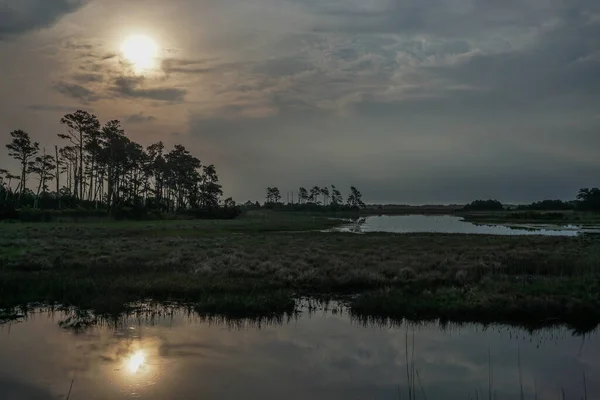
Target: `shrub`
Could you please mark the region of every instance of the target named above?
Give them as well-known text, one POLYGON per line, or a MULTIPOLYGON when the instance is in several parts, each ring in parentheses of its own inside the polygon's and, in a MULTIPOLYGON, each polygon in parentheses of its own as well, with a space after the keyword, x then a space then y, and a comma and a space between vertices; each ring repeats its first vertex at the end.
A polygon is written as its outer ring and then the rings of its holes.
POLYGON ((12 205, 8 204, 0 204, 0 220, 11 220, 18 219, 18 213, 17 211, 12 205))
POLYGON ((549 212, 545 213, 537 211, 530 210, 523 212, 510 213, 510 218, 514 219, 535 220, 551 220, 564 219, 566 214, 559 212, 549 212))
POLYGON ((76 221, 88 219, 93 219, 106 218, 107 214, 106 210, 71 209, 55 210, 46 210, 36 209, 25 207, 17 210, 17 219, 23 222, 41 222, 76 221))
POLYGON ((501 202, 494 200, 476 200, 469 204, 464 207, 464 210, 469 211, 502 211, 504 208, 501 202))
POLYGON ((575 208, 574 204, 570 202, 564 202, 560 200, 542 200, 544 201, 535 202, 528 205, 519 205, 516 209, 523 210, 537 210, 541 211, 552 210, 569 210, 575 208))

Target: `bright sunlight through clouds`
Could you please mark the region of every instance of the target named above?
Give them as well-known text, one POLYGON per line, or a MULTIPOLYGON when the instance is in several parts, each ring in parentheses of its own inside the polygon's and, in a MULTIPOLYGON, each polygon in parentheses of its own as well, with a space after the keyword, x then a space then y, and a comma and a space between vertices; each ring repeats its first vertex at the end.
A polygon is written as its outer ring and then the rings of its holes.
POLYGON ((155 41, 149 37, 144 35, 134 35, 129 37, 122 43, 121 50, 124 56, 133 66, 137 72, 151 69, 155 67, 158 54, 158 47, 155 41))

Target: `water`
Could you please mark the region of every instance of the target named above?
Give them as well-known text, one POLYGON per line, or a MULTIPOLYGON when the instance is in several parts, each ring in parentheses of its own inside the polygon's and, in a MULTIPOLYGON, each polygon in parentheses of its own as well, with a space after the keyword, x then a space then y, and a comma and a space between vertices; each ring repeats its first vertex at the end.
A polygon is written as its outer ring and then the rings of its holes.
POLYGON ((451 233, 505 235, 536 235, 559 236, 576 236, 583 233, 600 233, 598 228, 585 228, 573 225, 562 226, 547 224, 542 225, 524 224, 512 224, 511 226, 495 224, 475 224, 464 220, 460 217, 446 215, 436 216, 420 215, 403 215, 401 216, 375 216, 362 218, 356 222, 347 224, 335 229, 339 231, 359 233, 368 232, 421 233, 451 233))
POLYGON ((600 336, 597 331, 581 336, 575 335, 566 328, 557 328, 529 333, 521 329, 498 326, 467 325, 442 327, 433 323, 421 325, 364 325, 342 313, 320 311, 310 314, 305 311, 296 319, 281 323, 242 323, 234 325, 208 321, 197 316, 176 311, 156 318, 127 317, 115 325, 100 325, 77 331, 58 326, 67 316, 63 313, 38 312, 19 323, 0 326, 0 398, 7 400, 23 399, 32 400, 65 399, 72 381, 71 400, 92 399, 280 399, 398 399, 398 389, 407 399, 406 350, 419 376, 415 380, 417 398, 440 399, 470 399, 479 390, 479 398, 487 398, 489 377, 493 378, 493 390, 498 399, 519 399, 521 377, 526 398, 558 399, 564 389, 567 398, 583 398, 583 377, 586 373, 588 399, 600 398, 600 336))

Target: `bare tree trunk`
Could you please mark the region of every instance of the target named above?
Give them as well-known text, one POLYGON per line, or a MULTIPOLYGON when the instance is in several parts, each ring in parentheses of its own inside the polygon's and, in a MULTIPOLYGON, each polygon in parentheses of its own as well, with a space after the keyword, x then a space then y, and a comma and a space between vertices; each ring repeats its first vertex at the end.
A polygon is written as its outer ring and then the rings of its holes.
POLYGON ((59 159, 58 148, 55 144, 56 169, 56 194, 58 201, 58 209, 61 209, 61 203, 60 186, 60 182, 59 184, 60 178, 59 164, 60 165, 59 159))
POLYGON ((76 199, 77 198, 79 193, 79 186, 78 165, 78 157, 76 154, 75 158, 75 162, 73 166, 73 195, 76 199))
POLYGON ((79 199, 83 201, 83 134, 80 129, 79 136, 79 143, 80 147, 79 152, 79 184, 79 199))
POLYGON ((101 195, 102 197, 103 178, 99 175, 96 180, 96 189, 94 193, 93 199, 95 203, 95 208, 98 209, 98 198, 101 203, 102 200, 101 195))
POLYGON ((15 191, 16 192, 18 192, 19 194, 18 200, 19 199, 20 199, 20 189, 22 185, 22 181, 20 180, 18 185, 15 191))
MULTIPOLYGON (((34 201, 34 209, 38 208, 39 201, 40 191, 44 182, 44 171, 45 167, 42 163, 39 179, 39 182, 37 190, 36 197, 34 201)), ((46 153, 45 152, 45 147, 43 150, 43 156, 42 161, 43 159, 45 163, 45 157, 46 153)))
POLYGON ((73 168, 72 163, 69 162, 68 169, 68 180, 69 194, 71 195, 73 194, 74 186, 74 177, 73 172, 74 172, 73 168))
POLYGON ((91 166, 90 173, 90 186, 88 194, 88 200, 91 201, 93 200, 94 184, 94 166, 95 162, 93 154, 92 156, 91 166))
POLYGON ((104 177, 102 174, 101 178, 100 193, 99 197, 100 199, 101 204, 104 200, 104 177))
POLYGON ((40 192, 43 183, 41 175, 40 177, 39 184, 37 190, 36 197, 34 203, 34 209, 37 209, 38 207, 40 192))
POLYGON ((103 188, 104 175, 97 168, 96 179, 95 178, 96 191, 95 189, 93 200, 97 202, 99 198, 100 203, 102 201, 101 199, 102 191, 101 187, 103 188))
POLYGON ((8 200, 9 192, 12 193, 11 185, 12 177, 12 176, 8 178, 8 190, 6 191, 5 198, 5 202, 9 201, 8 200))
POLYGON ((19 195, 18 196, 18 200, 19 202, 24 191, 25 185, 26 175, 26 171, 27 165, 25 161, 23 161, 22 164, 21 178, 19 195))

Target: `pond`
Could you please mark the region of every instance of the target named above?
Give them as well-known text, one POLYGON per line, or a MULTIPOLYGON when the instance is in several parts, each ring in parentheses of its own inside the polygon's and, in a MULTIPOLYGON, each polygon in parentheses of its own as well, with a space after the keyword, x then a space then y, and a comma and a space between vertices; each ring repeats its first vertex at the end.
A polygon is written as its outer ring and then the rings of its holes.
POLYGON ((559 236, 576 236, 583 233, 596 233, 600 232, 597 228, 585 228, 574 225, 568 225, 564 226, 556 225, 511 224, 510 226, 498 224, 477 224, 466 221, 461 217, 446 215, 403 215, 401 216, 377 216, 365 217, 351 223, 346 224, 334 229, 336 231, 359 233, 374 232, 415 233, 449 233, 503 235, 536 235, 559 236))
POLYGON ((417 399, 453 399, 488 398, 489 389, 498 399, 519 399, 522 391, 526 398, 559 399, 564 391, 566 398, 600 398, 600 336, 598 331, 579 335, 563 327, 531 332, 522 329, 503 326, 464 325, 367 323, 351 319, 341 307, 333 310, 304 311, 288 320, 253 322, 208 319, 176 309, 164 311, 159 315, 140 314, 122 318, 117 324, 77 325, 66 312, 37 311, 18 323, 0 325, 0 393, 3 400, 96 399, 239 399, 390 399, 407 398, 410 387, 417 399))

